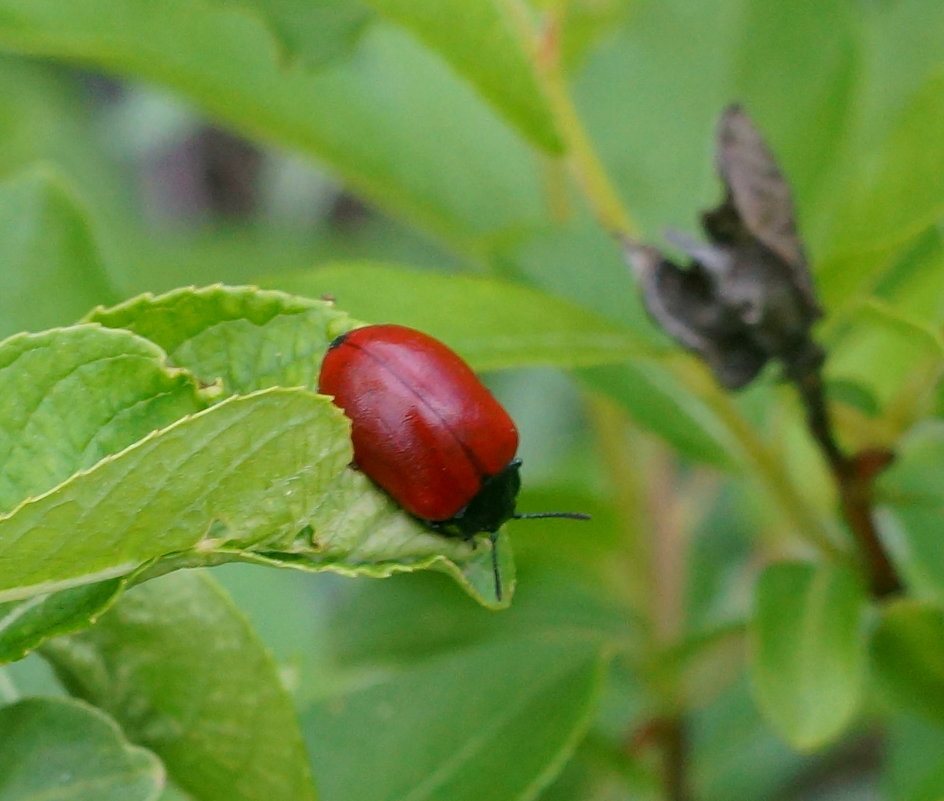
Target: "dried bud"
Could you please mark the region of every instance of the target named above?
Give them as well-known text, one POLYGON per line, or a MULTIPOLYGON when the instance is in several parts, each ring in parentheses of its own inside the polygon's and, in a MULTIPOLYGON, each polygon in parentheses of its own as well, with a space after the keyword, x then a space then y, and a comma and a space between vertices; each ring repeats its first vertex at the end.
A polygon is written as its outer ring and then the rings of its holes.
POLYGON ((723 113, 718 130, 717 166, 726 191, 722 204, 702 215, 702 225, 710 242, 702 244, 674 231, 667 238, 693 260, 685 268, 673 263, 654 248, 624 240, 626 258, 639 279, 646 306, 657 322, 680 343, 697 353, 706 361, 724 386, 733 390, 749 383, 770 359, 781 359, 794 373, 802 364, 819 358, 820 351, 810 338, 810 328, 822 313, 817 305, 802 243, 797 233, 790 190, 760 134, 740 107, 732 106, 723 113))

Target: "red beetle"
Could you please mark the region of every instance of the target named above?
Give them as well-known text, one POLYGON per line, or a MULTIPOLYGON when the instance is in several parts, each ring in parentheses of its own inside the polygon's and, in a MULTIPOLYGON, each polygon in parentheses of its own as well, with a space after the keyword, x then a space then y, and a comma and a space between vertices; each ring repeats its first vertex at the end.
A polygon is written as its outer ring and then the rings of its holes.
POLYGON ((319 392, 330 395, 351 420, 355 465, 387 492, 407 511, 440 533, 469 539, 481 532, 491 533, 497 598, 502 596, 494 545, 497 530, 510 518, 561 517, 587 519, 586 515, 571 513, 517 514, 514 507, 520 486, 517 428, 507 413, 461 358, 442 343, 420 331, 397 325, 372 325, 353 330, 336 338, 330 345, 320 369, 319 392))

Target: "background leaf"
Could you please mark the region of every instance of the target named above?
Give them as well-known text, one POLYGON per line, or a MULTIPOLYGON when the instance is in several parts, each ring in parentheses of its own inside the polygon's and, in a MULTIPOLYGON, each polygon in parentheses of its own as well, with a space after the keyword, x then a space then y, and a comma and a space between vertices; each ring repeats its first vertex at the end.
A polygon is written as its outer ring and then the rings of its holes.
POLYGON ((347 55, 354 46, 371 18, 370 10, 357 0, 254 0, 215 0, 221 8, 232 7, 241 8, 248 12, 257 14, 266 21, 287 56, 286 61, 296 60, 309 69, 319 69, 347 55))
POLYGON ((104 270, 97 246, 91 234, 88 220, 71 193, 50 170, 43 168, 23 172, 0 183, 0 329, 0 337, 24 330, 38 330, 55 325, 68 324, 91 306, 113 297, 113 291, 104 270))
POLYGON ((433 659, 413 669, 401 671, 374 686, 328 699, 305 715, 305 730, 325 800, 366 801, 386 799, 469 799, 507 801, 534 797, 562 767, 588 724, 603 675, 599 647, 592 640, 528 637, 494 643, 433 659))
POLYGON ((491 278, 412 270, 393 265, 347 263, 321 267, 315 270, 265 278, 265 284, 312 297, 332 295, 340 305, 358 319, 373 322, 394 322, 415 327, 447 342, 476 369, 485 370, 546 364, 567 367, 619 362, 646 349, 629 330, 566 301, 513 283, 491 278), (467 314, 456 314, 456 309, 467 309, 467 314))
POLYGON ((864 685, 865 651, 863 640, 866 604, 865 589, 855 575, 842 568, 799 563, 784 563, 768 567, 759 579, 756 590, 756 610, 752 628, 751 674, 758 703, 779 732, 795 747, 802 750, 812 750, 837 737, 848 724, 860 701, 864 685))
POLYGON ((124 581, 120 579, 111 579, 103 582, 68 589, 19 601, 0 603, 0 664, 18 660, 49 637, 75 632, 92 624, 113 603, 124 587, 124 581))
POLYGON ((881 479, 883 535, 912 596, 944 604, 944 556, 940 547, 944 509, 944 473, 942 469, 944 454, 944 426, 937 420, 930 420, 917 427, 901 441, 896 461, 881 479))
POLYGON ((511 121, 537 144, 554 153, 563 149, 551 113, 531 66, 530 55, 523 40, 528 20, 523 10, 504 0, 485 0, 472 4, 459 0, 364 0, 385 16, 410 30, 430 47, 438 52, 462 75, 468 79, 511 121))
POLYGON ((126 594, 94 628, 83 634, 49 643, 44 652, 69 690, 100 706, 119 720, 132 739, 158 752, 175 781, 199 801, 313 801, 316 796, 293 708, 270 656, 228 597, 207 575, 199 572, 180 572, 145 584, 126 594))
POLYGON ((56 55, 174 87, 212 114, 243 130, 317 156, 366 197, 397 207, 403 214, 449 240, 465 242, 498 233, 520 221, 541 219, 540 180, 531 150, 447 66, 404 33, 384 25, 374 25, 364 34, 352 56, 315 73, 283 63, 265 23, 237 9, 222 9, 206 0, 173 0, 162 5, 160 13, 136 0, 78 0, 65 6, 58 0, 5 0, 0 6, 0 44, 22 53, 56 55))
POLYGON ((897 706, 920 717, 942 725, 944 721, 944 614, 937 608, 921 602, 904 600, 895 603, 884 609, 870 644, 875 676, 879 685, 897 706))
POLYGON ((890 801, 937 801, 944 793, 944 728, 917 718, 900 716, 893 719, 891 723, 888 750, 888 764, 884 779, 884 788, 890 801))
POLYGON ((165 772, 158 759, 150 752, 129 744, 115 722, 96 709, 70 699, 43 699, 33 698, 0 707, 0 801, 34 801, 38 799, 71 799, 75 801, 153 801, 159 797, 165 772))

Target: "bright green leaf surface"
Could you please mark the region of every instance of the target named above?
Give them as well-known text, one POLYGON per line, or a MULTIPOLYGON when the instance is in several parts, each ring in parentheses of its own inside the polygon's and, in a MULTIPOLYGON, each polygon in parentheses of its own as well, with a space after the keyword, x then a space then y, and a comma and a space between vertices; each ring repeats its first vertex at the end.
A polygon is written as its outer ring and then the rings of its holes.
POLYGON ((331 339, 355 325, 347 314, 336 310, 324 302, 246 287, 214 286, 200 289, 180 289, 158 296, 147 294, 108 309, 94 309, 85 319, 112 328, 125 328, 156 343, 167 352, 172 363, 185 368, 207 383, 221 379, 226 393, 245 393, 273 386, 303 386, 316 391, 321 360, 331 339))
POLYGON ((602 662, 598 645, 577 638, 529 637, 498 642, 435 658, 366 689, 326 700, 305 716, 305 728, 321 790, 325 801, 513 801, 533 798, 557 774, 587 728, 602 679, 602 662))
POLYGON ((471 3, 466 0, 364 0, 372 7, 395 22, 409 29, 429 46, 440 53, 459 73, 468 79, 510 120, 535 142, 548 150, 559 152, 561 147, 550 112, 532 68, 522 35, 527 31, 528 18, 514 19, 522 11, 506 0, 481 0, 471 3))
POLYGON ((130 738, 158 752, 172 777, 198 801, 313 801, 315 796, 303 743, 289 696, 281 684, 273 660, 229 597, 204 573, 189 571, 171 575, 134 588, 89 632, 47 644, 44 653, 71 691, 102 707, 119 720, 130 738))
MULTIPOLYGON (((882 127, 881 134, 864 135, 861 146, 869 157, 864 170, 862 161, 848 165, 846 195, 852 202, 837 206, 836 235, 829 247, 854 252, 872 246, 903 240, 934 222, 944 210, 944 161, 940 146, 944 136, 944 103, 940 100, 944 89, 944 72, 939 68, 925 77, 917 87, 909 87, 910 94, 895 112, 890 128, 882 127)), ((944 39, 944 23, 933 21, 942 33, 937 45, 944 39)), ((890 24, 888 19, 879 19, 876 24, 890 24)), ((940 19, 940 9, 930 12, 940 19)))
POLYGON ((931 393, 944 369, 944 337, 933 327, 898 311, 893 307, 874 299, 865 303, 850 314, 850 329, 831 351, 828 368, 830 375, 865 386, 884 407, 905 392, 913 401, 917 395, 930 403, 931 393))
POLYGON ((0 337, 24 330, 37 330, 55 325, 67 325, 94 304, 110 300, 114 296, 102 267, 99 252, 90 232, 87 218, 71 194, 49 170, 32 169, 0 183, 0 337))
POLYGON ((192 376, 167 366, 164 353, 154 344, 124 331, 111 331, 94 326, 77 326, 35 334, 17 335, 0 344, 0 510, 8 511, 24 500, 36 496, 154 431, 206 406, 192 376))
POLYGON ((310 517, 313 536, 306 527, 299 535, 268 539, 253 551, 224 548, 208 556, 208 564, 220 558, 312 572, 330 571, 349 576, 387 577, 398 573, 429 569, 448 573, 477 601, 490 608, 505 608, 510 604, 515 588, 515 567, 507 534, 500 534, 498 558, 503 594, 498 598, 494 579, 491 553, 487 538, 483 537, 472 543, 435 534, 406 513, 359 471, 343 470, 324 490, 310 517))
POLYGON ((940 725, 944 724, 944 614, 937 607, 917 601, 904 600, 894 603, 885 609, 870 644, 875 676, 879 685, 891 700, 902 709, 940 725))
POLYGON ((0 664, 18 660, 49 637, 75 632, 90 625, 109 607, 122 591, 124 584, 122 579, 111 579, 101 582, 68 589, 19 601, 0 603, 0 664))
POLYGON ((799 563, 782 563, 767 568, 758 581, 752 636, 751 673, 755 692, 761 708, 779 732, 795 747, 802 750, 812 750, 836 738, 849 722, 860 701, 864 685, 865 651, 863 640, 866 605, 866 590, 854 575, 842 568, 799 563))
POLYGON ((152 558, 193 547, 210 550, 219 537, 248 545, 267 537, 297 531, 305 525, 318 494, 346 465, 351 457, 347 421, 327 399, 301 390, 273 390, 228 400, 152 434, 122 452, 77 475, 41 497, 25 503, 0 520, 0 599, 9 600, 125 574, 152 558))
POLYGON ((267 278, 266 284, 315 297, 330 293, 341 307, 363 321, 400 323, 419 328, 447 342, 477 369, 483 370, 544 364, 565 367, 621 362, 643 349, 635 336, 627 329, 568 302, 533 289, 497 279, 411 270, 376 264, 355 263, 335 265, 304 272, 267 278))
POLYGON ((936 223, 909 243, 875 287, 875 295, 899 313, 925 325, 939 327, 944 320, 944 230, 936 223))
POLYGON ((35 698, 0 707, 0 801, 154 801, 160 794, 164 778, 163 768, 153 754, 127 742, 115 722, 99 711, 75 700, 35 698))

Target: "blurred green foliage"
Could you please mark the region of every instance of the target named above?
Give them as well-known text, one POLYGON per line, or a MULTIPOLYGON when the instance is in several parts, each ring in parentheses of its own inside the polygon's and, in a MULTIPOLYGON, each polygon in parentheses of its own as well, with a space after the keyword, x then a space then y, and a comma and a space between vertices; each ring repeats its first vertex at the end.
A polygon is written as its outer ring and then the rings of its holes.
POLYGON ((941 411, 944 407, 944 6, 931 0, 786 0, 635 0, 413 0, 0 0, 0 323, 3 335, 67 326, 0 345, 0 662, 15 660, 38 646, 61 680, 57 687, 36 653, 0 670, 0 800, 21 801, 47 789, 30 759, 53 748, 85 798, 287 801, 318 796, 329 801, 663 799, 666 721, 683 724, 682 768, 696 798, 939 800, 944 794, 944 698, 941 411), (892 448, 899 458, 878 485, 881 531, 910 597, 886 604, 866 598, 821 457, 809 443, 800 405, 773 369, 742 395, 728 397, 648 320, 615 242, 593 216, 593 192, 569 171, 574 125, 581 126, 644 239, 657 242, 667 226, 689 230, 720 192, 709 155, 715 118, 733 100, 745 104, 790 179, 825 316, 818 329, 839 437, 847 449, 892 448), (485 610, 437 572, 368 579, 418 567, 437 567, 491 605, 487 554, 428 535, 350 470, 344 422, 305 388, 313 389, 323 347, 356 319, 410 323, 443 339, 483 371, 520 424, 525 462, 521 508, 591 511, 593 523, 519 522, 511 533, 518 589, 510 609, 485 610), (232 560, 255 562, 161 578, 121 593, 179 549, 165 568, 232 560), (575 107, 571 118, 547 81, 547 61, 558 55, 575 107), (94 310, 137 294, 221 283, 259 285, 305 297, 248 289, 182 290, 94 310), (254 469, 229 469, 262 439, 273 444, 254 469), (310 518, 323 544, 296 536, 310 518), (306 518, 299 498, 328 499, 306 518), (67 690, 87 701, 32 699, 67 690))

